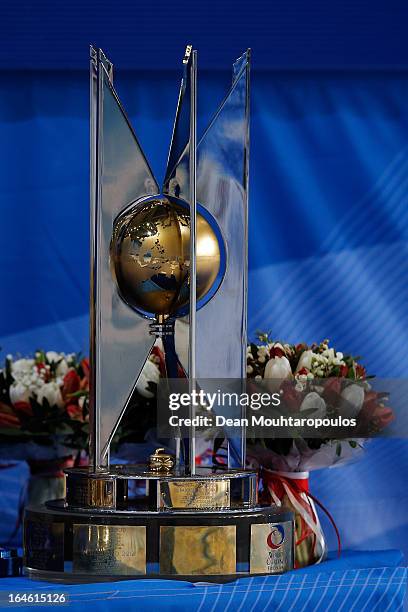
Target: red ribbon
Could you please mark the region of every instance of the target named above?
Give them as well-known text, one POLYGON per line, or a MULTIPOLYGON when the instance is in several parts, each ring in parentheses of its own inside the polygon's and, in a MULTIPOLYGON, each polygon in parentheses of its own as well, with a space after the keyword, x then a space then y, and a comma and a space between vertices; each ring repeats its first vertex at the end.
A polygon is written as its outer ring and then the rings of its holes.
MULTIPOLYGON (((286 493, 285 486, 287 487, 298 503, 314 524, 318 524, 318 520, 313 507, 312 501, 326 514, 332 525, 336 534, 338 546, 338 558, 341 554, 341 541, 339 532, 336 524, 332 516, 325 506, 314 496, 309 491, 309 478, 292 478, 264 469, 260 471, 262 479, 272 498, 274 493, 281 501, 286 493)), ((305 520, 301 513, 299 513, 301 528, 300 536, 296 542, 296 547, 300 544, 308 537, 313 537, 311 552, 309 563, 313 562, 313 552, 316 542, 316 535, 305 520)))

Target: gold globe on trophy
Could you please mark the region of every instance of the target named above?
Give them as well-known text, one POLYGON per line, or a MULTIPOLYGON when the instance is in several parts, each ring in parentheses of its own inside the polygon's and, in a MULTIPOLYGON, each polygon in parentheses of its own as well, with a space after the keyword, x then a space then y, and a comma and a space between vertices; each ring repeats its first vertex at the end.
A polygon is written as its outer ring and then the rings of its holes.
MULTIPOLYGON (((186 313, 182 310, 189 305, 190 233, 189 207, 176 198, 164 197, 154 197, 132 205, 119 216, 115 224, 110 249, 111 269, 122 299, 136 311, 150 318, 154 318, 160 315, 164 317, 176 317, 186 313)), ((217 226, 212 218, 210 222, 199 212, 197 218, 196 258, 197 282, 197 301, 203 300, 212 288, 220 274, 222 239, 212 228, 217 226)))

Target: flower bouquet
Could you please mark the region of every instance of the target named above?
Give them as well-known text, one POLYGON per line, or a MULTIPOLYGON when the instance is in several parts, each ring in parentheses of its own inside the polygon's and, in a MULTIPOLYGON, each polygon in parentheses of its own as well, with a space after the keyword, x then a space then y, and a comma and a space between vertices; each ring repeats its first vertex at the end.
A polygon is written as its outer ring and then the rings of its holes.
POLYGON ((31 476, 28 488, 28 499, 39 503, 49 497, 61 497, 64 493, 63 469, 79 463, 83 458, 82 450, 86 448, 88 431, 88 398, 89 364, 87 359, 81 359, 74 354, 68 355, 64 353, 37 351, 33 358, 23 358, 15 359, 10 355, 6 358, 4 367, 0 372, 0 441, 3 458, 25 460, 29 464, 31 476))
MULTIPOLYGON (((345 413, 356 421, 357 426, 355 430, 365 436, 381 431, 394 417, 391 408, 386 406, 387 394, 377 392, 372 389, 365 369, 356 357, 344 354, 329 346, 329 341, 325 340, 319 344, 288 344, 272 341, 268 334, 259 333, 257 343, 249 344, 247 354, 247 376, 258 381, 269 379, 279 379, 279 388, 283 403, 293 415, 311 415, 322 419, 345 413)), ((293 509, 296 517, 296 566, 300 567, 321 561, 326 553, 326 545, 316 510, 316 503, 321 506, 309 491, 308 480, 310 470, 339 465, 358 457, 362 452, 365 438, 305 437, 297 436, 292 438, 257 439, 249 440, 247 454, 251 465, 260 468, 264 499, 293 509)), ((328 511, 324 509, 338 532, 328 511)))
MULTIPOLYGON (((74 354, 69 354, 40 350, 33 357, 13 359, 11 355, 7 356, 4 366, 0 373, 0 438, 1 458, 27 461, 31 474, 27 500, 39 503, 46 499, 64 496, 63 468, 87 464, 89 425, 88 399, 89 393, 89 360, 74 354)), ((112 445, 114 451, 123 442, 143 441, 143 432, 154 426, 155 412, 150 405, 156 394, 156 385, 160 375, 159 367, 160 359, 155 352, 147 362, 131 400, 130 407, 119 427, 112 445), (133 408, 137 409, 136 420, 133 408)))

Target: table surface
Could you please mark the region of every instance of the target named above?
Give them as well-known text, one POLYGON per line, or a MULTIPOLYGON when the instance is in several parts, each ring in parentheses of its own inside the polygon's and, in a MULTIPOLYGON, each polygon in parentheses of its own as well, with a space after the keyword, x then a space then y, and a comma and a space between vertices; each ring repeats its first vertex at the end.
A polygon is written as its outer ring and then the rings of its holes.
POLYGON ((178 581, 150 579, 104 583, 64 585, 30 580, 26 578, 0 579, 0 607, 22 607, 26 609, 42 608, 47 606, 22 604, 18 606, 8 604, 8 592, 64 592, 69 594, 67 607, 71 610, 83 610, 85 606, 91 605, 93 612, 129 609, 146 612, 164 610, 175 612, 179 610, 201 612, 213 611, 232 612, 258 612, 265 610, 288 612, 330 610, 337 612, 389 611, 402 610, 407 584, 407 568, 402 566, 404 556, 397 550, 363 552, 344 551, 338 560, 333 554, 322 564, 276 576, 256 576, 249 578, 242 578, 227 584, 192 583, 178 581))

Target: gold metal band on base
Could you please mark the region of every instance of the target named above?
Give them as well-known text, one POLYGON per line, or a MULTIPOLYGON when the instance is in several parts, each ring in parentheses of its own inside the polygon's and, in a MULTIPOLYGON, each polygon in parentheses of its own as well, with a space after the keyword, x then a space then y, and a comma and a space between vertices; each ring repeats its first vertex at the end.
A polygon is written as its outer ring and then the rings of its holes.
POLYGON ((183 512, 162 513, 107 513, 98 515, 91 511, 84 512, 58 511, 43 507, 26 509, 24 527, 25 569, 33 577, 63 581, 86 581, 148 577, 166 577, 198 580, 203 577, 207 580, 223 581, 253 574, 282 573, 293 568, 293 514, 273 507, 239 511, 196 512, 190 515, 183 512))

